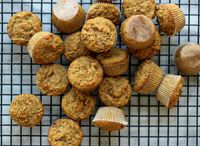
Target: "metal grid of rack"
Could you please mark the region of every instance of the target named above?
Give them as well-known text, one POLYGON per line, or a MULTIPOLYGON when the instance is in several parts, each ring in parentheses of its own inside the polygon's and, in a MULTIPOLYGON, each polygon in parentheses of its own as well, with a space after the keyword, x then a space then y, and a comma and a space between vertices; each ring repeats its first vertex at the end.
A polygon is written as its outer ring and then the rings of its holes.
MULTIPOLYGON (((43 25, 43 30, 59 34, 64 39, 65 35, 56 31, 51 22, 51 15, 52 7, 56 0, 1 0, 0 3, 0 145, 8 145, 17 146, 21 145, 42 146, 48 145, 47 136, 48 128, 55 119, 65 117, 61 109, 60 104, 62 96, 53 97, 42 95, 36 87, 34 79, 36 71, 40 66, 32 62, 25 47, 18 46, 13 44, 8 37, 6 28, 9 18, 15 13, 19 11, 32 11, 40 17, 43 25), (15 96, 22 93, 31 93, 39 96, 43 103, 45 108, 45 114, 41 123, 37 126, 33 128, 22 128, 18 126, 10 119, 8 111, 10 103, 15 96)), ((110 133, 102 131, 91 124, 95 112, 91 115, 89 119, 79 122, 84 133, 84 137, 82 145, 101 146, 182 146, 200 146, 200 110, 199 106, 200 100, 200 94, 199 75, 193 76, 184 76, 185 80, 183 93, 177 106, 170 110, 168 110, 156 100, 154 94, 148 95, 142 95, 133 93, 131 100, 128 105, 124 108, 126 112, 126 119, 129 123, 127 127, 120 131, 110 133)), ((173 53, 175 48, 181 43, 190 41, 196 43, 200 43, 200 4, 199 0, 156 0, 157 3, 177 3, 185 13, 186 21, 186 25, 181 32, 170 38, 161 33, 162 37, 162 47, 160 53, 156 55, 153 59, 167 73, 171 73, 178 74, 175 66, 173 62, 173 53)), ((132 58, 130 61, 129 71, 123 75, 132 82, 134 71, 139 63, 132 58)), ((79 2, 87 11, 92 2, 91 0, 80 0, 79 2)), ((63 56, 56 62, 67 66, 69 64, 63 56)), ((117 46, 125 48, 119 36, 117 46)), ((113 3, 121 8, 122 1, 118 0, 113 3)), ((96 109, 101 106, 99 102, 96 109)), ((94 92, 94 96, 98 95, 94 92)))

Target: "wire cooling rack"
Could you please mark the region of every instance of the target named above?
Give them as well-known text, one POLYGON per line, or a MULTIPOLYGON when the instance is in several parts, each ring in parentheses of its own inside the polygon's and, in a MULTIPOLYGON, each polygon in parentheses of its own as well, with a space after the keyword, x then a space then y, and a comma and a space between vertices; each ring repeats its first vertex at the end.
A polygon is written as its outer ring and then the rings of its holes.
MULTIPOLYGON (((62 112, 60 105, 61 100, 61 96, 53 97, 42 95, 36 87, 35 82, 35 75, 36 71, 40 66, 32 62, 25 47, 18 46, 13 44, 8 37, 6 28, 9 18, 15 13, 19 11, 31 11, 39 16, 43 24, 43 30, 53 32, 59 34, 64 39, 65 35, 58 33, 51 23, 51 15, 52 7, 55 2, 54 0, 0 0, 0 97, 0 145, 4 146, 7 145, 17 146, 21 145, 26 146, 30 145, 35 146, 41 145, 43 146, 48 145, 47 136, 48 128, 54 120, 65 116, 62 112), (22 93, 31 93, 39 96, 43 103, 45 108, 45 114, 41 123, 37 126, 33 128, 22 128, 18 126, 10 119, 8 111, 10 103, 15 96, 22 93)), ((98 128, 94 127, 91 123, 95 113, 92 114, 88 120, 79 122, 84 133, 83 146, 170 146, 200 146, 200 110, 199 112, 200 96, 199 75, 194 76, 184 76, 185 80, 183 93, 177 106, 170 110, 168 110, 157 101, 154 94, 148 95, 142 95, 133 93, 130 103, 124 108, 126 112, 126 119, 129 123, 127 127, 121 131, 109 133, 102 131, 98 128)), ((174 50, 179 44, 189 41, 199 43, 200 39, 200 4, 199 0, 156 0, 157 3, 177 3, 185 13, 186 21, 186 25, 182 31, 171 38, 167 37, 162 34, 162 47, 160 53, 153 58, 156 62, 167 73, 171 73, 178 74, 173 61, 173 56, 174 50)), ((133 84, 133 75, 138 63, 136 60, 132 59, 130 63, 129 71, 125 75, 133 84)), ((78 1, 87 11, 92 1, 87 0, 78 1)), ((69 64, 63 56, 57 62, 66 66, 69 64)), ((117 46, 125 48, 119 36, 117 46)), ((121 0, 115 1, 115 5, 121 7, 121 0)), ((101 105, 98 103, 97 108, 101 105)))

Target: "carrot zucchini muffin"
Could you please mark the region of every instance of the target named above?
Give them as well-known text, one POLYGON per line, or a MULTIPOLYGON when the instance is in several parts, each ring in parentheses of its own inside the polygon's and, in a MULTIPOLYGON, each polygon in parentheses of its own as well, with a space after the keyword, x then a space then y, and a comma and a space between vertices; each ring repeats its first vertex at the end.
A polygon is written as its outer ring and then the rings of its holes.
POLYGON ((131 86, 128 80, 123 77, 119 77, 121 76, 117 77, 108 77, 104 78, 102 82, 99 87, 99 95, 100 99, 105 105, 110 106, 121 107, 127 104, 128 104, 129 101, 131 97, 131 86))
POLYGON ((29 54, 32 58, 35 63, 40 64, 48 64, 53 62, 58 59, 63 51, 64 47, 64 45, 60 37, 52 33, 48 32, 38 32, 31 38, 28 44, 28 45, 27 49, 29 54))
POLYGON ((167 34, 165 35, 171 36, 178 32, 184 27, 185 23, 185 19, 183 11, 176 5, 174 4, 160 4, 156 6, 156 16, 158 17, 158 21, 160 29, 163 32, 167 34))
POLYGON ((49 65, 44 65, 37 71, 36 76, 36 84, 37 86, 41 91, 44 94, 55 96, 59 95, 65 92, 67 88, 68 84, 67 74, 67 70, 64 67, 64 66, 57 64, 47 64, 49 65))
POLYGON ((175 53, 175 62, 176 66, 180 72, 181 74, 192 75, 196 74, 200 72, 200 45, 196 44, 189 43, 179 46, 175 53))
POLYGON ((127 125, 128 125, 128 123, 125 119, 125 115, 123 110, 115 107, 100 107, 97 112, 92 122, 93 122, 93 124, 97 127, 101 128, 102 130, 109 131, 114 131, 122 129, 127 125))
POLYGON ((42 27, 41 26, 41 22, 38 17, 38 16, 34 14, 31 12, 17 12, 16 14, 11 17, 8 23, 7 27, 7 31, 10 38, 15 44, 26 46, 27 45, 30 38, 36 33, 40 31, 41 31, 42 27))
POLYGON ((32 127, 38 124, 42 119, 44 111, 43 105, 42 104, 37 96, 30 94, 22 94, 17 96, 16 96, 12 102, 11 103, 9 112, 12 120, 13 120, 19 125, 25 127, 32 127))
POLYGON ((134 91, 143 94, 148 94, 154 92, 159 86, 163 78, 164 74, 164 73, 160 67, 156 65, 153 61, 149 60, 145 60, 142 64, 139 65, 138 69, 135 74, 134 80, 135 80, 134 86, 133 87, 134 91))
POLYGON ((95 17, 97 18, 87 20, 81 32, 81 38, 87 48, 92 51, 98 53, 106 52, 115 46, 117 37, 117 32, 114 24, 109 20, 105 18, 101 17, 95 17))
POLYGON ((122 5, 123 11, 124 12, 123 15, 124 15, 126 19, 127 18, 133 15, 144 15, 151 19, 153 19, 155 15, 155 10, 156 5, 155 0, 124 0, 122 5))
POLYGON ((103 78, 103 70, 101 66, 98 61, 89 56, 85 56, 78 58, 73 61, 70 65, 68 69, 68 77, 69 81, 72 85, 73 86, 78 89, 86 92, 94 90, 101 82, 103 78))
POLYGON ((165 75, 157 91, 156 97, 157 99, 158 100, 164 105, 168 108, 172 108, 177 102, 182 93, 183 83, 183 78, 181 76, 168 74, 169 75, 165 75))
POLYGON ((133 15, 124 21, 121 27, 121 35, 122 39, 128 48, 132 50, 138 50, 146 48, 153 45, 155 38, 155 34, 156 30, 155 26, 152 21, 152 20, 147 17, 143 15, 133 15))
POLYGON ((82 27, 85 21, 85 12, 81 5, 80 5, 74 0, 58 0, 56 4, 54 5, 53 9, 52 18, 52 22, 57 29, 61 32, 67 33, 71 33, 76 31, 82 27))
POLYGON ((74 88, 72 88, 69 92, 65 94, 65 95, 62 99, 62 109, 67 116, 68 117, 74 120, 78 120, 76 121, 87 119, 94 110, 95 108, 95 99, 88 94, 89 93, 84 93, 74 88))
POLYGON ((81 144, 83 136, 83 133, 80 127, 77 123, 70 119, 58 119, 53 123, 49 129, 48 134, 48 141, 51 146, 79 146, 81 144))
POLYGON ((64 52, 65 57, 70 61, 70 62, 79 57, 82 56, 90 55, 90 51, 86 48, 82 40, 81 39, 81 32, 78 32, 74 33, 68 36, 65 41, 64 44, 65 47, 64 52))
POLYGON ((95 3, 97 4, 92 4, 89 9, 88 11, 87 18, 88 19, 92 19, 98 17, 103 17, 112 21, 114 23, 112 24, 118 25, 120 20, 120 11, 118 7, 112 4, 106 3, 95 3))

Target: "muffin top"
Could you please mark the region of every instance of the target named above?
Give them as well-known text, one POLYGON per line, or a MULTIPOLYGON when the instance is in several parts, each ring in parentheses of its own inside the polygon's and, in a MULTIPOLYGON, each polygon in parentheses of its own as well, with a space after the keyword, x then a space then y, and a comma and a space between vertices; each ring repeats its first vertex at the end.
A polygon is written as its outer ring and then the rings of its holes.
POLYGON ((127 18, 133 15, 144 15, 151 19, 153 19, 155 15, 155 9, 156 5, 155 0, 124 0, 122 5, 124 13, 123 13, 126 18, 127 18))
POLYGON ((49 129, 48 134, 48 140, 50 145, 53 146, 78 146, 80 145, 82 141, 83 135, 82 131, 80 127, 77 123, 70 119, 58 119, 53 123, 49 129))
POLYGON ((68 69, 68 74, 69 82, 76 88, 80 90, 86 91, 91 90, 92 90, 97 87, 102 80, 103 76, 103 70, 101 66, 98 61, 89 56, 84 56, 79 58, 78 58, 73 61, 70 65, 68 69))
POLYGON ((101 17, 97 17, 93 19, 90 19, 87 21, 86 22, 82 29, 81 36, 81 38, 87 48, 92 51, 97 53, 106 52, 112 48, 115 44, 116 42, 116 38, 117 34, 115 26, 111 21, 105 18, 101 17))
POLYGON ((88 11, 87 18, 88 19, 92 19, 98 17, 103 17, 112 21, 115 25, 119 24, 120 18, 120 11, 118 7, 112 4, 104 3, 95 3, 97 4, 92 4, 89 9, 88 11))
POLYGON ((83 120, 89 117, 90 115, 93 111, 95 107, 95 99, 88 94, 86 93, 84 93, 74 88, 72 88, 69 92, 65 94, 65 95, 62 99, 62 108, 65 114, 69 117, 74 120, 83 120))
POLYGON ((131 87, 129 81, 123 77, 119 77, 121 76, 117 77, 108 77, 104 78, 102 82, 99 87, 99 95, 101 100, 104 104, 108 106, 112 106, 121 107, 127 104, 130 99, 131 95, 131 87))
POLYGON ((12 102, 11 103, 9 112, 11 116, 11 117, 18 125, 28 127, 32 127, 39 123, 41 120, 43 116, 44 110, 43 106, 39 99, 39 98, 34 95, 30 94, 22 94, 17 96, 16 96, 12 102))
POLYGON ((7 28, 8 34, 12 41, 17 44, 26 46, 28 43, 28 42, 33 35, 38 32, 41 31, 42 27, 41 28, 41 23, 37 15, 36 15, 31 12, 19 12, 17 13, 11 17, 8 23, 7 28))

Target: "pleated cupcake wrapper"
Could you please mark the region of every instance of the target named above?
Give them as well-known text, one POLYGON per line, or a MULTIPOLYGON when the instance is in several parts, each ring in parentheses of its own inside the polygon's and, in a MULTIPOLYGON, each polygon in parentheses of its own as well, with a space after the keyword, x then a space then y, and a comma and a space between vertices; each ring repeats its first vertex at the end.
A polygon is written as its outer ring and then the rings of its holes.
POLYGON ((178 86, 182 80, 182 76, 172 75, 169 74, 165 76, 159 88, 158 89, 156 96, 157 100, 159 101, 168 108, 172 108, 177 102, 179 98, 179 96, 174 96, 174 94, 175 94, 178 87, 178 86))
POLYGON ((75 17, 71 19, 66 21, 58 19, 53 13, 52 20, 52 21, 55 27, 60 31, 66 33, 71 33, 76 31, 82 27, 84 23, 85 19, 86 15, 85 17, 85 12, 83 8, 81 8, 83 7, 79 5, 79 10, 75 17))

